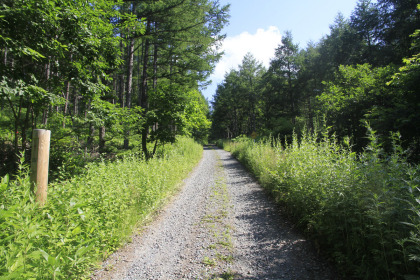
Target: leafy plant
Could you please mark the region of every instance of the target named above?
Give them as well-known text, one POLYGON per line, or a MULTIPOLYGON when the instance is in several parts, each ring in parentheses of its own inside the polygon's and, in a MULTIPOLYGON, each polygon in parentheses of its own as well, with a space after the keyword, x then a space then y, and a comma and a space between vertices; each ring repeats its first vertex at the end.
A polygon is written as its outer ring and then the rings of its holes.
POLYGON ((203 147, 186 138, 178 138, 176 144, 166 146, 164 156, 146 161, 135 155, 128 155, 113 162, 88 163, 85 173, 66 181, 49 184, 47 204, 41 208, 34 201, 34 197, 30 190, 28 173, 22 155, 18 175, 14 181, 10 181, 8 176, 2 177, 0 185, 0 276, 9 279, 60 279, 79 278, 87 274, 96 263, 106 257, 128 239, 134 229, 164 202, 200 158, 203 147))
POLYGON ((357 154, 352 151, 348 140, 345 146, 339 145, 334 136, 329 137, 327 131, 304 132, 300 138, 295 134, 291 143, 281 146, 281 141, 270 139, 257 143, 248 139, 223 142, 224 148, 229 150, 255 174, 264 187, 270 190, 278 202, 284 205, 290 217, 294 219, 299 227, 311 237, 316 245, 332 259, 345 274, 365 279, 387 279, 420 276, 418 268, 420 247, 419 238, 420 214, 419 207, 419 166, 407 164, 403 150, 398 143, 399 135, 394 133, 390 138, 394 139, 394 152, 389 155, 385 154, 375 132, 368 126, 370 144, 365 149, 363 153, 357 154))

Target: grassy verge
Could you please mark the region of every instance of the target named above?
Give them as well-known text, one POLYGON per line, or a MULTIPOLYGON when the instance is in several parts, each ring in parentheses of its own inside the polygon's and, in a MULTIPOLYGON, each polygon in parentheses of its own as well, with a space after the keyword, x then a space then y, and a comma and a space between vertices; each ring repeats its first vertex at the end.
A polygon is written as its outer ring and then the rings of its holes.
POLYGON ((201 157, 202 147, 189 139, 181 138, 174 145, 165 147, 164 156, 146 162, 135 156, 129 156, 111 163, 104 162, 88 165, 86 173, 65 182, 50 184, 48 191, 48 201, 45 207, 41 208, 37 206, 29 189, 29 180, 26 169, 21 165, 20 174, 15 181, 9 181, 7 176, 2 179, 0 186, 0 279, 70 279, 81 278, 89 273, 93 266, 108 255, 129 238, 134 228, 157 208, 196 164, 201 157))
POLYGON ((388 156, 383 154, 372 132, 371 143, 361 155, 354 154, 350 148, 341 146, 327 137, 320 138, 315 135, 306 134, 299 141, 295 135, 293 142, 283 147, 272 140, 258 143, 245 139, 234 141, 219 142, 226 150, 230 151, 254 173, 264 187, 270 190, 278 202, 286 207, 290 216, 294 218, 299 226, 310 236, 323 252, 327 253, 344 273, 351 276, 364 279, 420 279, 420 208, 419 167, 408 164, 404 159, 400 148, 395 144, 395 154, 388 156))

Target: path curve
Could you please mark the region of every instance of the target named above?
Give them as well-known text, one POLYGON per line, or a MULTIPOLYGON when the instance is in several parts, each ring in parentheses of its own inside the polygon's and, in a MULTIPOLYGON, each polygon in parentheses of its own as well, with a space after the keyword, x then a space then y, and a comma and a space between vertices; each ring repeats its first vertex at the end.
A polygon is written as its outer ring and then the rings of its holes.
POLYGON ((292 229, 292 225, 282 218, 278 208, 253 178, 230 153, 213 147, 205 147, 202 160, 186 180, 182 189, 169 205, 163 209, 156 219, 143 230, 141 234, 133 237, 133 242, 112 255, 94 275, 92 279, 252 279, 339 279, 328 264, 320 260, 309 243, 292 229))

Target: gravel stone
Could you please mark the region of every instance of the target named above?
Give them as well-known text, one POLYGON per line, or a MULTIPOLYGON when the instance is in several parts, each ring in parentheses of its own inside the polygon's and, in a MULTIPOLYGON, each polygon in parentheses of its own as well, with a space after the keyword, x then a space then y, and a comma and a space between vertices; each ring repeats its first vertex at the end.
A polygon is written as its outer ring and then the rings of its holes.
POLYGON ((155 220, 149 224, 137 235, 133 236, 133 241, 120 250, 111 255, 102 265, 101 269, 95 272, 91 279, 233 279, 339 279, 333 268, 319 257, 309 242, 293 230, 293 226, 281 216, 280 210, 242 165, 227 152, 213 147, 205 147, 202 160, 186 180, 182 189, 164 209, 157 215, 155 220))

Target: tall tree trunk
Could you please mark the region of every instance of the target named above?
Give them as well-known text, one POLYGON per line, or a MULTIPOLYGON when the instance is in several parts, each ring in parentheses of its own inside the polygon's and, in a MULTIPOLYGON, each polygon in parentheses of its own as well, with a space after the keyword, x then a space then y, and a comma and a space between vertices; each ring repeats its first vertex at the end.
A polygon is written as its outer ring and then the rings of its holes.
POLYGON ((126 106, 127 108, 131 108, 132 98, 132 94, 133 76, 134 56, 134 47, 135 39, 131 38, 129 43, 128 52, 127 72, 126 91, 126 106))
MULTIPOLYGON (((148 37, 145 42, 144 50, 143 65, 142 77, 141 98, 141 106, 144 110, 144 114, 146 115, 149 109, 147 89, 148 85, 148 77, 147 73, 148 67, 148 57, 150 45, 150 41, 148 37)), ((149 128, 148 119, 145 124, 141 129, 142 143, 142 150, 146 158, 149 158, 149 155, 147 147, 147 140, 149 128)), ((151 23, 148 19, 146 27, 146 35, 150 34, 151 23)))
MULTIPOLYGON (((21 112, 23 104, 23 99, 21 96, 19 103, 19 107, 16 113, 15 109, 14 112, 15 123, 14 132, 14 151, 16 156, 17 156, 19 149, 19 141, 18 143, 19 137, 19 132, 20 120, 21 112)), ((12 105, 11 103, 11 106, 13 109, 12 105)))
MULTIPOLYGON (((131 37, 128 49, 128 58, 127 69, 126 98, 126 106, 129 110, 131 108, 132 98, 132 89, 134 58, 134 47, 135 39, 131 37)), ((129 147, 129 140, 128 138, 130 134, 130 131, 126 131, 125 134, 124 145, 124 149, 128 149, 129 147)))
POLYGON ((44 108, 42 120, 42 124, 45 126, 47 125, 48 119, 49 107, 45 109, 44 108))
POLYGON ((68 111, 69 96, 70 92, 70 81, 66 81, 65 91, 64 96, 65 102, 64 107, 63 118, 63 122, 62 127, 65 128, 66 115, 68 111))
POLYGON ((137 106, 141 106, 141 94, 142 80, 141 82, 142 70, 141 72, 142 67, 141 62, 143 62, 144 52, 144 42, 142 42, 141 45, 142 46, 138 48, 138 61, 141 61, 138 63, 137 64, 138 67, 137 72, 137 106))
MULTIPOLYGON (((124 76, 122 68, 121 71, 119 75, 119 86, 118 97, 120 105, 123 109, 125 107, 124 96, 124 76)), ((121 39, 120 42, 120 50, 122 54, 124 52, 123 43, 121 39)))
MULTIPOLYGON (((153 62, 153 90, 156 91, 157 89, 157 70, 158 52, 158 46, 157 39, 155 39, 154 45, 153 62)), ((155 28, 157 32, 158 26, 157 28, 158 23, 155 22, 155 28)))
POLYGON ((9 48, 5 47, 4 52, 4 64, 7 68, 7 61, 8 49, 9 48))
POLYGON ((29 104, 28 107, 26 111, 25 119, 23 123, 21 128, 22 146, 22 151, 24 151, 26 150, 27 138, 27 130, 30 126, 31 107, 29 104))
POLYGON ((295 104, 293 88, 292 83, 292 79, 291 75, 292 71, 289 61, 287 66, 288 68, 287 74, 289 86, 289 96, 291 108, 291 120, 293 125, 295 125, 296 121, 295 104))
POLYGON ((99 130, 99 151, 100 153, 104 153, 105 147, 105 133, 106 131, 105 126, 101 126, 99 130))
MULTIPOLYGON (((45 74, 45 78, 47 83, 47 85, 50 78, 51 72, 51 65, 49 60, 48 63, 45 64, 45 70, 44 68, 45 74)), ((48 119, 49 107, 51 106, 48 106, 45 110, 44 108, 42 119, 42 123, 45 127, 47 125, 48 119)), ((49 89, 48 87, 47 89, 49 89)), ((50 57, 49 58, 50 60, 50 57)))
POLYGON ((92 153, 94 150, 93 142, 94 138, 95 132, 95 127, 93 122, 92 121, 89 125, 89 133, 90 131, 87 141, 87 146, 90 150, 92 153))
POLYGON ((79 112, 78 111, 79 96, 76 94, 74 94, 74 116, 77 117, 79 112))

